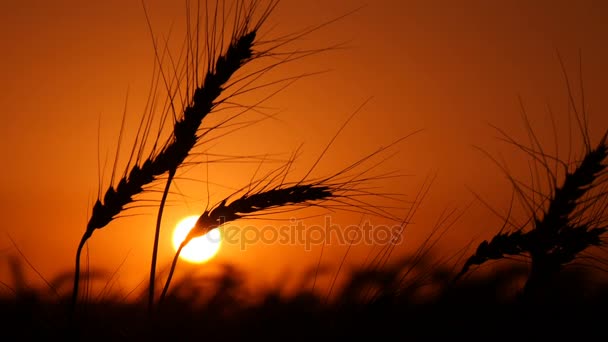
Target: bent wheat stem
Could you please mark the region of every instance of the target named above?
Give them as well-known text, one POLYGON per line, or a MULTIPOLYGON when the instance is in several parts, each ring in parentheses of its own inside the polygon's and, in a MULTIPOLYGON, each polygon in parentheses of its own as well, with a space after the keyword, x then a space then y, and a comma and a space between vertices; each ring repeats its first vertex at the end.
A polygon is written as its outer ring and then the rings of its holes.
POLYGON ((176 170, 170 170, 164 191, 161 200, 158 211, 153 246, 153 251, 151 265, 149 285, 149 292, 148 303, 149 313, 152 310, 154 302, 156 264, 157 264, 158 247, 160 234, 160 229, 162 218, 162 216, 166 201, 170 186, 175 174, 176 170))
POLYGON ((188 244, 193 238, 204 235, 226 223, 248 216, 254 213, 284 206, 298 204, 303 204, 326 199, 336 196, 337 189, 331 187, 318 184, 298 184, 283 188, 278 187, 250 195, 246 194, 226 205, 227 199, 222 200, 219 205, 212 209, 204 212, 199 218, 176 252, 173 259, 170 271, 160 298, 159 302, 163 301, 167 292, 182 248, 188 244))

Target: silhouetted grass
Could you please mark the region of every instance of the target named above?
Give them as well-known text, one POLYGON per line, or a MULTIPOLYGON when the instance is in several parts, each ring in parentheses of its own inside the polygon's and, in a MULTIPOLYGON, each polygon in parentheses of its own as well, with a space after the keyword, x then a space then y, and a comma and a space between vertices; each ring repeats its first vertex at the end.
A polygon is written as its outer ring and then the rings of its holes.
MULTIPOLYGON (((260 85, 256 83, 262 76, 278 66, 324 50, 280 50, 285 46, 324 25, 293 34, 265 41, 259 37, 259 30, 277 5, 278 1, 237 1, 228 5, 220 1, 211 7, 197 3, 194 23, 190 23, 190 13, 188 13, 185 55, 176 61, 170 55, 171 65, 169 72, 164 70, 162 57, 163 53, 154 39, 154 48, 161 78, 167 93, 167 105, 157 132, 152 129, 153 113, 142 116, 140 126, 123 174, 115 184, 111 184, 103 194, 99 193, 85 230, 76 249, 75 268, 71 305, 73 315, 79 295, 81 253, 86 243, 97 229, 104 228, 125 211, 137 204, 139 195, 146 191, 146 187, 159 181, 163 175, 167 175, 165 186, 158 207, 152 252, 148 301, 151 311, 154 302, 157 256, 163 212, 171 184, 178 169, 184 166, 187 158, 196 155, 195 147, 199 146, 208 134, 226 126, 237 117, 246 112, 256 110, 259 103, 252 105, 237 104, 235 98, 245 93, 265 88, 270 85, 291 82, 303 76, 290 77, 260 85), (202 127, 203 121, 211 114, 229 108, 239 108, 239 112, 208 128, 202 127), (245 66, 260 59, 270 59, 270 64, 260 66, 254 71, 240 72, 245 66), (171 122, 173 118, 168 137, 161 141, 167 122, 171 122), (207 21, 201 24, 201 18, 207 21), (149 154, 144 156, 148 148, 149 154)), ((122 126, 110 182, 114 183, 123 130, 122 126)), ((272 94, 262 99, 260 103, 268 99, 272 94)), ((286 200, 283 205, 294 202, 286 200)))
MULTIPOLYGON (((175 290, 166 299, 162 308, 151 322, 147 313, 147 306, 144 292, 141 301, 128 302, 110 298, 86 303, 77 331, 81 340, 138 340, 150 338, 189 341, 199 340, 272 339, 303 340, 311 338, 353 338, 363 336, 373 338, 396 338, 410 340, 426 340, 434 338, 461 338, 470 340, 505 339, 526 340, 530 337, 547 338, 573 334, 579 339, 597 334, 604 334, 602 310, 608 302, 608 283, 595 278, 585 270, 571 270, 560 273, 541 301, 530 303, 519 301, 516 296, 500 296, 505 290, 516 285, 526 274, 526 268, 507 265, 494 272, 453 283, 441 280, 451 275, 448 269, 437 269, 431 279, 438 279, 424 286, 434 286, 437 290, 431 298, 410 292, 395 292, 386 278, 398 279, 401 272, 408 270, 411 259, 405 259, 400 266, 369 272, 355 269, 330 302, 316 293, 303 290, 290 295, 283 294, 280 288, 252 293, 246 288, 246 279, 238 270, 228 265, 215 277, 191 275, 175 282, 175 290), (384 295, 371 300, 364 300, 367 288, 372 284, 384 295)), ((0 312, 3 337, 22 340, 54 338, 64 339, 68 336, 65 301, 55 299, 42 292, 17 290, 19 295, 2 298, 0 312)))
MULTIPOLYGON (((456 275, 446 264, 431 258, 429 251, 453 223, 455 211, 440 215, 428 238, 410 258, 394 261, 391 257, 396 244, 392 240, 369 263, 351 272, 343 286, 334 288, 335 280, 324 295, 303 288, 294 295, 286 296, 278 289, 247 295, 246 280, 235 268, 229 267, 215 279, 184 277, 174 282, 172 292, 168 290, 181 249, 191 239, 229 222, 279 208, 314 205, 340 210, 370 213, 398 221, 407 226, 431 186, 426 180, 404 218, 393 216, 383 206, 363 200, 361 196, 388 196, 359 185, 384 177, 366 175, 374 167, 350 174, 378 152, 373 153, 328 177, 308 180, 309 172, 298 182, 285 181, 292 159, 276 174, 272 174, 259 183, 253 182, 238 192, 201 212, 199 221, 175 255, 162 295, 163 305, 150 316, 155 293, 156 257, 162 213, 173 177, 207 134, 227 124, 234 116, 208 129, 201 128, 204 119, 223 105, 238 107, 244 112, 256 107, 233 104, 234 96, 269 85, 253 86, 252 82, 274 67, 319 51, 276 52, 278 48, 311 31, 261 42, 257 32, 277 3, 271 0, 256 21, 253 16, 260 3, 254 0, 249 7, 246 2, 237 2, 233 26, 227 44, 217 34, 226 28, 225 13, 216 11, 210 18, 205 63, 200 60, 198 33, 188 36, 185 57, 171 70, 173 77, 160 72, 168 94, 168 109, 161 122, 173 115, 170 135, 160 144, 161 131, 151 132, 151 116, 144 117, 123 175, 99 195, 77 249, 72 292, 51 294, 29 289, 20 276, 20 266, 13 261, 14 284, 2 284, 11 294, 1 299, 2 336, 13 339, 150 340, 315 339, 363 337, 426 340, 444 337, 469 340, 522 339, 532 336, 547 339, 573 332, 579 339, 586 335, 602 333, 603 315, 596 315, 594 311, 603 309, 608 300, 607 284, 587 271, 563 269, 591 246, 601 246, 608 219, 606 215, 605 161, 608 154, 607 134, 592 148, 585 111, 577 112, 572 100, 585 149, 581 158, 573 163, 546 154, 531 130, 533 145, 529 148, 505 136, 507 140, 526 152, 546 174, 549 189, 537 189, 538 181, 527 187, 513 180, 513 185, 530 211, 530 226, 500 232, 488 242, 484 241, 456 275), (139 301, 127 301, 108 292, 98 300, 86 295, 75 325, 72 320, 79 295, 81 252, 94 231, 105 227, 136 202, 138 196, 164 175, 168 177, 158 208, 149 284, 139 301), (471 266, 502 259, 509 255, 528 255, 532 269, 508 264, 474 277, 462 278, 471 266), (236 75, 244 65, 261 57, 284 58, 245 75, 236 75), (553 161, 562 166, 563 180, 552 166, 553 161), (523 282, 526 298, 517 296, 523 282), (151 152, 144 153, 151 143, 151 152)), ((158 65, 162 64, 161 51, 155 44, 158 65)), ((66 276, 49 284, 63 283, 66 276)), ((110 181, 115 179, 116 164, 110 181)))
MULTIPOLYGON (((608 164, 608 130, 603 130, 603 135, 593 147, 590 137, 590 129, 581 80, 581 104, 575 102, 565 68, 562 62, 569 98, 569 104, 574 115, 583 151, 582 156, 572 161, 558 155, 549 155, 536 136, 524 111, 524 122, 531 138, 531 146, 525 146, 497 128, 507 142, 522 150, 531 160, 533 170, 531 180, 527 182, 517 180, 509 174, 507 166, 502 166, 529 215, 525 220, 526 224, 519 226, 512 224, 507 217, 501 231, 488 241, 483 241, 472 256, 467 260, 457 277, 464 275, 472 265, 480 265, 490 260, 498 260, 511 256, 526 256, 530 261, 530 270, 522 294, 530 300, 537 300, 553 287, 552 280, 564 267, 579 258, 583 252, 592 248, 604 246, 603 237, 608 230, 608 210, 606 168, 608 164), (548 185, 544 186, 540 174, 545 174, 544 180, 548 185), (509 225, 516 227, 510 230, 509 225)), ((601 266, 601 260, 595 264, 601 266)))

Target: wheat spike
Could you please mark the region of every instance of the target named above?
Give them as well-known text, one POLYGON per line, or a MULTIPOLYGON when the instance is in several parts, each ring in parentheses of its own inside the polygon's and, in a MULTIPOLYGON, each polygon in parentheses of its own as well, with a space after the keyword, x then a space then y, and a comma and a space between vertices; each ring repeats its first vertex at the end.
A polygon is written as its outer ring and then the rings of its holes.
POLYGON ((147 184, 151 183, 159 176, 167 172, 173 173, 184 161, 198 140, 197 132, 203 119, 211 112, 216 105, 225 85, 236 71, 253 58, 253 47, 256 36, 258 25, 250 30, 248 27, 250 18, 245 18, 239 27, 235 28, 233 39, 224 54, 220 55, 206 73, 203 84, 194 91, 191 104, 185 107, 182 118, 175 121, 173 133, 160 152, 147 158, 139 167, 136 163, 128 173, 120 179, 116 188, 109 186, 103 197, 103 202, 99 198, 95 203, 85 231, 77 248, 74 284, 72 299, 72 313, 78 296, 80 257, 82 249, 95 230, 105 227, 133 201, 134 196, 142 192, 147 184))
POLYGON ((314 185, 295 185, 284 188, 277 188, 251 195, 244 195, 237 199, 226 205, 227 200, 224 200, 212 210, 206 211, 200 216, 195 225, 184 241, 185 245, 194 237, 201 236, 225 223, 239 219, 256 212, 283 206, 298 204, 326 199, 332 197, 336 191, 328 186, 314 185))
POLYGON ((151 156, 140 166, 134 165, 129 174, 120 180, 115 190, 111 185, 105 193, 103 203, 99 198, 95 203, 90 219, 87 225, 87 232, 89 237, 95 229, 103 228, 109 223, 132 201, 134 196, 142 192, 144 186, 152 182, 156 177, 176 168, 183 162, 197 141, 197 131, 204 117, 211 112, 214 106, 214 101, 221 95, 222 87, 238 69, 252 57, 252 50, 256 34, 254 30, 232 42, 225 54, 217 59, 214 69, 207 72, 203 85, 194 91, 193 104, 185 108, 182 118, 175 122, 173 135, 169 143, 155 156, 151 156))
POLYGON ((580 220, 581 213, 577 213, 577 208, 586 194, 597 185, 597 180, 603 173, 607 166, 604 162, 608 156, 607 131, 595 149, 589 149, 574 171, 566 173, 563 184, 554 191, 549 204, 542 218, 534 220, 532 229, 524 233, 521 229, 511 233, 500 233, 493 237, 491 241, 483 241, 478 247, 475 253, 469 258, 456 278, 459 278, 467 272, 472 265, 480 265, 489 260, 501 259, 508 255, 520 255, 527 252, 532 260, 532 273, 527 284, 529 288, 530 279, 537 279, 533 275, 539 272, 549 274, 559 270, 565 264, 575 259, 578 254, 590 246, 597 246, 601 244, 601 235, 607 231, 607 227, 595 225, 590 221, 580 220))
POLYGON ((179 247, 174 256, 167 280, 161 294, 160 301, 162 302, 166 295, 181 251, 193 238, 203 235, 216 228, 226 223, 240 219, 257 212, 264 211, 283 206, 303 204, 325 200, 337 196, 339 189, 324 185, 316 184, 298 184, 282 188, 279 186, 272 189, 256 193, 251 195, 245 194, 230 203, 226 205, 228 199, 224 199, 217 206, 210 210, 206 210, 199 218, 194 226, 179 247))
POLYGON ((562 186, 556 189, 552 200, 542 220, 535 224, 535 228, 542 234, 546 231, 558 232, 568 226, 569 218, 575 210, 578 202, 592 187, 593 183, 606 167, 603 163, 608 154, 608 146, 606 142, 608 131, 595 149, 588 151, 578 167, 571 173, 567 173, 562 186))
POLYGON ((467 260, 459 274, 456 276, 456 280, 461 277, 474 265, 480 265, 490 260, 495 260, 504 258, 505 255, 519 255, 527 249, 525 247, 526 235, 519 230, 512 233, 500 233, 494 236, 490 241, 484 240, 477 248, 476 252, 471 256, 467 260))

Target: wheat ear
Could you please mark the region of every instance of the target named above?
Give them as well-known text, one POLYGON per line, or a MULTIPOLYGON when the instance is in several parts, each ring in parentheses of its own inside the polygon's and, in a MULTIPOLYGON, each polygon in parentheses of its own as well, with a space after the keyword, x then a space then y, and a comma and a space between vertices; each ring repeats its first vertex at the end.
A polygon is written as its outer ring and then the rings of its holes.
POLYGON ((466 262, 457 278, 465 274, 472 265, 479 265, 491 259, 495 260, 503 258, 507 255, 520 255, 527 252, 532 260, 532 270, 525 288, 529 289, 537 279, 537 274, 552 273, 558 270, 566 263, 571 261, 581 252, 590 246, 596 246, 601 244, 600 236, 607 231, 607 227, 593 224, 592 220, 583 220, 577 212, 577 208, 586 194, 596 186, 596 181, 604 172, 607 166, 604 162, 608 156, 607 131, 595 149, 588 150, 584 157, 573 172, 566 172, 563 184, 553 192, 549 205, 542 218, 534 220, 532 229, 524 233, 521 229, 512 233, 501 233, 492 238, 490 242, 484 241, 479 245, 475 253, 466 262))
POLYGON ((213 69, 207 72, 203 85, 195 90, 193 97, 193 105, 185 108, 183 119, 175 123, 174 134, 175 139, 173 144, 169 145, 164 154, 168 159, 167 163, 169 175, 163 196, 160 204, 155 232, 150 276, 149 297, 149 306, 153 305, 154 288, 158 246, 160 233, 160 223, 165 200, 172 180, 177 168, 184 160, 197 141, 196 133, 203 119, 214 108, 214 102, 221 94, 224 86, 235 72, 245 64, 252 56, 252 50, 256 34, 255 30, 239 37, 231 43, 225 54, 218 58, 213 69))
POLYGON ((109 223, 133 201, 133 197, 143 191, 143 187, 152 182, 159 176, 167 172, 174 173, 187 156, 197 141, 197 131, 203 119, 214 108, 214 101, 221 95, 222 87, 241 66, 251 59, 254 40, 256 36, 256 30, 246 33, 233 40, 225 53, 217 58, 214 69, 208 71, 205 77, 203 85, 195 90, 192 99, 192 105, 186 107, 182 118, 175 122, 172 138, 159 153, 146 159, 141 166, 135 164, 127 175, 120 179, 116 188, 109 186, 102 201, 98 199, 93 208, 91 216, 77 249, 73 292, 72 297, 72 312, 77 300, 79 281, 80 259, 82 249, 95 230, 105 227, 109 223))
POLYGON ((529 239, 527 250, 530 255, 532 263, 531 271, 524 288, 524 294, 533 293, 538 286, 543 284, 550 276, 561 269, 565 264, 575 259, 577 255, 588 247, 601 244, 600 236, 606 232, 606 227, 596 225, 582 217, 584 213, 584 208, 580 212, 576 209, 583 201, 586 194, 598 184, 597 180, 603 173, 607 166, 604 162, 608 156, 607 131, 596 148, 588 151, 576 169, 571 173, 567 173, 562 187, 556 189, 548 208, 542 220, 535 222, 534 229, 528 233, 529 239))
POLYGON ((161 295, 160 300, 162 302, 166 295, 181 251, 192 239, 205 234, 212 230, 217 228, 226 223, 234 221, 251 215, 255 213, 289 205, 310 204, 314 202, 325 200, 335 196, 338 190, 331 187, 317 184, 299 184, 283 188, 276 188, 250 195, 246 194, 228 204, 226 199, 222 201, 214 208, 206 211, 200 216, 195 225, 181 244, 175 254, 172 263, 166 282, 161 295))

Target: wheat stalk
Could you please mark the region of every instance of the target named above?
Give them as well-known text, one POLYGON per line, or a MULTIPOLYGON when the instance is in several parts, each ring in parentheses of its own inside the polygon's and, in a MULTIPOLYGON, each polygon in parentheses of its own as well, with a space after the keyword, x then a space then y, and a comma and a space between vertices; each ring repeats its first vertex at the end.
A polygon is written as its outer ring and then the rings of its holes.
MULTIPOLYGON (((204 211, 177 250, 174 256, 159 302, 163 301, 166 296, 182 249, 194 238, 202 236, 227 223, 261 214, 267 214, 274 209, 285 207, 306 207, 315 206, 340 210, 360 212, 389 219, 399 222, 403 219, 392 214, 389 206, 372 205, 363 198, 370 196, 400 201, 399 199, 379 192, 370 193, 364 185, 372 180, 376 181, 388 177, 384 175, 372 175, 365 177, 377 164, 350 175, 355 168, 361 166, 373 157, 393 146, 404 139, 418 132, 417 131, 371 153, 332 175, 323 178, 306 180, 336 137, 331 140, 321 155, 299 182, 291 183, 285 183, 285 179, 294 160, 292 159, 283 166, 271 172, 260 180, 251 182, 247 187, 236 191, 233 195, 229 196, 210 209, 204 211), (237 193, 242 193, 234 201, 229 200, 237 193)), ((356 111, 344 124, 348 123, 356 111)))
MULTIPOLYGON (((490 242, 484 241, 478 246, 476 253, 468 259, 456 279, 465 274, 472 265, 479 265, 491 259, 501 259, 508 255, 518 255, 527 254, 531 260, 531 269, 523 291, 524 296, 539 294, 538 290, 555 274, 587 248, 602 245, 601 236, 608 231, 606 212, 608 208, 604 177, 607 166, 605 162, 608 157, 608 129, 595 147, 591 146, 582 75, 582 60, 579 64, 581 100, 580 107, 576 105, 573 93, 563 60, 558 52, 558 57, 566 85, 569 106, 574 115, 584 148, 584 157, 575 166, 574 170, 570 171, 570 166, 556 156, 552 157, 545 153, 531 126, 524 109, 523 115, 532 146, 527 148, 499 130, 507 140, 533 158, 535 168, 539 165, 545 170, 550 187, 546 195, 535 188, 534 174, 531 186, 525 186, 532 192, 531 203, 522 190, 520 184, 507 174, 517 192, 521 194, 524 202, 531 212, 530 221, 533 227, 526 232, 522 231, 525 225, 521 226, 513 233, 502 233, 502 229, 490 242), (557 167, 560 163, 564 168, 564 179, 561 186, 557 186, 557 167), (549 160, 553 160, 556 166, 555 170, 550 169, 549 160), (542 218, 538 218, 537 213, 548 202, 542 213, 542 218), (541 196, 541 203, 534 203, 536 194, 541 196)), ((557 134, 554 126, 555 150, 557 155, 557 134)))
POLYGON ((174 130, 174 142, 161 152, 160 163, 166 164, 169 175, 159 208, 153 246, 153 252, 151 264, 149 292, 149 307, 153 305, 156 266, 162 213, 171 183, 177 169, 187 156, 196 143, 198 138, 196 133, 202 121, 213 108, 216 100, 221 95, 224 86, 230 79, 233 74, 252 58, 252 51, 257 32, 258 25, 250 30, 247 25, 249 21, 245 19, 244 26, 235 33, 236 35, 224 54, 219 56, 214 66, 207 71, 203 85, 195 90, 192 97, 192 105, 185 108, 183 118, 175 123, 174 130))
MULTIPOLYGON (((72 297, 72 312, 78 297, 80 258, 82 249, 95 230, 105 227, 133 201, 135 196, 143 191, 144 186, 152 182, 159 176, 168 172, 169 176, 159 209, 158 222, 162 214, 163 205, 172 179, 176 172, 198 140, 197 132, 202 121, 213 109, 217 105, 216 101, 222 93, 224 85, 229 81, 232 75, 253 57, 253 47, 257 31, 261 22, 250 28, 252 10, 235 29, 232 41, 224 53, 219 56, 207 72, 202 85, 193 91, 191 104, 186 107, 181 118, 175 121, 172 135, 168 141, 158 153, 150 156, 140 165, 135 164, 128 173, 119 180, 116 188, 109 186, 102 200, 98 198, 93 207, 92 213, 77 249, 73 292, 72 297)), ((152 268, 154 271, 159 232, 157 227, 155 237, 152 268)), ((150 277, 154 277, 153 270, 150 277)))
MULTIPOLYGON (((531 259, 532 268, 524 289, 524 293, 532 292, 545 280, 553 274, 561 269, 563 265, 575 259, 578 254, 590 246, 598 246, 602 243, 601 237, 608 229, 600 220, 595 222, 593 218, 583 218, 584 209, 577 208, 585 203, 585 197, 590 191, 598 186, 598 180, 604 173, 607 166, 605 162, 608 156, 608 130, 596 147, 587 151, 584 157, 572 172, 567 171, 562 185, 553 191, 548 207, 541 219, 534 219, 532 229, 524 233, 522 229, 512 232, 499 233, 489 241, 483 241, 478 247, 476 251, 465 263, 461 271, 455 278, 459 278, 467 272, 472 265, 480 265, 489 260, 497 260, 509 255, 515 256, 527 253, 531 259)), ((598 196, 605 196, 604 192, 598 196)))
MULTIPOLYGON (((262 76, 277 66, 320 52, 339 47, 337 46, 314 50, 275 51, 294 41, 350 14, 349 13, 316 26, 269 41, 260 40, 259 29, 277 5, 279 0, 269 0, 261 14, 254 21, 254 13, 261 4, 258 0, 250 2, 237 0, 237 5, 230 10, 234 10, 234 24, 228 25, 223 6, 216 6, 215 13, 211 15, 211 23, 205 23, 207 64, 202 81, 198 81, 200 57, 198 42, 200 30, 198 18, 196 22, 196 39, 191 34, 189 21, 185 62, 186 72, 186 95, 182 96, 179 88, 174 89, 160 67, 160 74, 168 92, 168 105, 173 112, 174 118, 172 134, 162 148, 158 149, 158 141, 166 116, 162 121, 158 136, 149 157, 143 158, 143 150, 150 132, 151 114, 144 127, 144 118, 138 132, 139 141, 134 144, 124 176, 118 181, 116 187, 110 185, 103 196, 99 195, 76 252, 76 262, 70 316, 72 317, 77 300, 80 274, 80 255, 85 244, 95 231, 106 226, 135 201, 135 196, 145 191, 144 187, 158 179, 163 173, 168 175, 158 210, 150 273, 149 304, 150 310, 153 303, 156 265, 161 220, 169 189, 176 173, 202 136, 236 118, 237 114, 196 136, 204 118, 220 104, 224 103, 230 106, 240 106, 245 113, 277 93, 275 92, 253 105, 244 106, 227 102, 236 96, 285 82, 290 84, 299 79, 313 74, 305 74, 259 85, 252 85, 262 76), (248 62, 264 57, 275 58, 269 65, 238 77, 232 76, 248 62), (173 100, 177 95, 182 97, 183 111, 178 120, 173 100), (223 39, 225 27, 232 30, 230 42, 226 48, 223 39), (218 22, 226 26, 217 28, 218 22), (194 84, 194 90, 190 90, 190 84, 194 84), (233 90, 226 95, 228 88, 233 90)), ((183 82, 172 59, 174 79, 178 84, 183 82)), ((162 64, 158 48, 155 42, 154 47, 158 64, 162 64)), ((114 172, 111 179, 114 184, 114 172)))
POLYGON ((563 185, 555 191, 548 208, 542 220, 534 222, 534 229, 528 233, 529 239, 527 250, 531 256, 532 268, 524 289, 524 293, 534 292, 536 288, 554 273, 560 270, 564 264, 574 259, 578 253, 590 246, 601 244, 600 236, 606 232, 606 227, 591 224, 580 217, 583 213, 576 211, 587 193, 594 188, 596 181, 603 173, 607 166, 604 162, 608 156, 607 131, 596 148, 588 151, 576 169, 571 173, 567 173, 563 185))
POLYGON ((171 281, 181 250, 194 238, 204 235, 210 231, 230 222, 250 216, 257 213, 289 205, 304 205, 329 199, 336 196, 339 190, 336 188, 319 184, 298 184, 282 188, 279 187, 257 193, 251 195, 245 194, 226 205, 228 199, 223 200, 211 210, 206 210, 199 218, 194 226, 181 244, 175 253, 167 279, 161 295, 160 299, 161 303, 165 297, 171 281))

